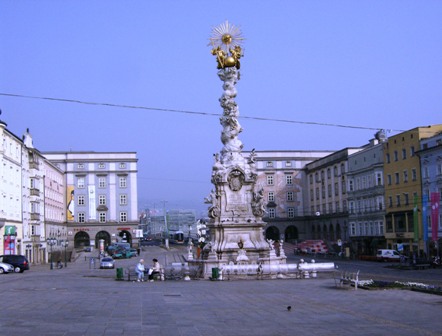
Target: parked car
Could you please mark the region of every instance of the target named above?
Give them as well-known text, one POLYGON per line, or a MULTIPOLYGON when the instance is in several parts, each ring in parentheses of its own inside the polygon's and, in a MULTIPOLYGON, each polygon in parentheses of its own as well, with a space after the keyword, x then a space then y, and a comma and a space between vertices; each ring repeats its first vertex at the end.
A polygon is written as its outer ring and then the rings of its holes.
POLYGON ((0 274, 14 272, 14 267, 13 265, 1 262, 0 263, 0 274))
POLYGON ((138 255, 137 249, 133 248, 132 247, 129 251, 130 257, 137 257, 138 255))
POLYGON ((105 257, 101 259, 100 265, 100 269, 114 269, 115 265, 115 262, 113 258, 109 257, 105 257))
POLYGON ((14 272, 18 273, 18 272, 22 273, 26 270, 29 270, 29 263, 26 257, 22 255, 1 255, 0 258, 0 262, 6 263, 10 264, 14 266, 14 272))

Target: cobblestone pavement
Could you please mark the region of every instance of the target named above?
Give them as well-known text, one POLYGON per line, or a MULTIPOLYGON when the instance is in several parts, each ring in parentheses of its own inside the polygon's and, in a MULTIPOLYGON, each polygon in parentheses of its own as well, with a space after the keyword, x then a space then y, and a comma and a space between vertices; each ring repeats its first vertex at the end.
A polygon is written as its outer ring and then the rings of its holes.
MULTIPOLYGON (((235 281, 215 281, 199 280, 185 281, 143 282, 116 281, 116 270, 90 269, 90 262, 82 256, 76 262, 68 264, 67 268, 50 270, 48 265, 35 266, 22 274, 0 274, 2 307, 0 311, 0 331, 2 335, 64 335, 68 336, 85 335, 162 335, 216 336, 279 335, 442 335, 442 296, 433 295, 403 290, 358 290, 337 288, 330 274, 320 274, 318 279, 235 281), (287 306, 293 307, 289 312, 287 306)), ((166 252, 158 247, 150 247, 141 255, 148 263, 154 257, 173 261, 179 251, 166 252)), ((117 260, 117 268, 135 264, 137 260, 117 260)))

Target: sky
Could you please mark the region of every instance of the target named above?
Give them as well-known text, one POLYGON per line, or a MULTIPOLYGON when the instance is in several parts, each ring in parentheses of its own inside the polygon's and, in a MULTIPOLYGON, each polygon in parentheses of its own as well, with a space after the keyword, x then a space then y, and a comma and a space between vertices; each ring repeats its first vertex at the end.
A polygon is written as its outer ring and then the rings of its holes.
POLYGON ((241 60, 241 78, 237 85, 240 122, 244 130, 238 138, 244 143, 244 150, 332 150, 365 145, 378 129, 387 129, 390 136, 415 127, 441 123, 442 49, 442 1, 372 0, 368 1, 320 0, 303 1, 291 0, 246 1, 188 0, 114 0, 14 1, 0 0, 0 119, 7 123, 8 130, 21 137, 29 127, 36 148, 41 151, 97 151, 138 152, 138 205, 140 209, 162 207, 165 200, 166 208, 205 210, 204 199, 212 188, 210 180, 214 154, 222 149, 219 99, 222 93, 222 81, 217 77, 216 61, 208 44, 212 29, 226 21, 241 28, 244 38, 244 56, 241 60))

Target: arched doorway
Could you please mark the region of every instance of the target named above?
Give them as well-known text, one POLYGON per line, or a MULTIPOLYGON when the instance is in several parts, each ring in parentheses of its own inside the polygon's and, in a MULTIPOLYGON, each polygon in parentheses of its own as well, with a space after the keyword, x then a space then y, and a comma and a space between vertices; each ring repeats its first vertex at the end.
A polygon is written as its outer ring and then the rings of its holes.
POLYGON ((96 234, 95 241, 95 246, 98 250, 100 240, 103 239, 104 241, 104 248, 106 249, 111 243, 111 237, 109 233, 105 231, 100 231, 96 234))
POLYGON ((266 234, 266 239, 273 239, 271 240, 279 241, 280 237, 279 239, 279 229, 277 228, 278 227, 272 226, 268 228, 267 227, 266 234))
POLYGON ((76 234, 74 237, 74 247, 77 248, 82 248, 86 246, 90 246, 90 239, 89 234, 84 231, 81 231, 77 233, 76 234))
POLYGON ((293 241, 293 242, 299 238, 298 231, 297 227, 292 225, 290 226, 288 226, 285 231, 285 241, 289 242, 293 241))

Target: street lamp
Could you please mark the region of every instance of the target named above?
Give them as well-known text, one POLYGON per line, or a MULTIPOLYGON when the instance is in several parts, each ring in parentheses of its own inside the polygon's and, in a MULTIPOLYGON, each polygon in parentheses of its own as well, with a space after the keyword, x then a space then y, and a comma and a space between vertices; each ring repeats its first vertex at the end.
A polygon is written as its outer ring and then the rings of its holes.
POLYGON ((67 248, 69 244, 69 242, 67 238, 64 242, 65 254, 64 252, 65 265, 65 269, 67 266, 67 248))
POLYGON ((52 248, 56 243, 57 242, 56 238, 52 237, 51 237, 47 239, 47 243, 50 247, 50 269, 53 270, 53 257, 52 248))

